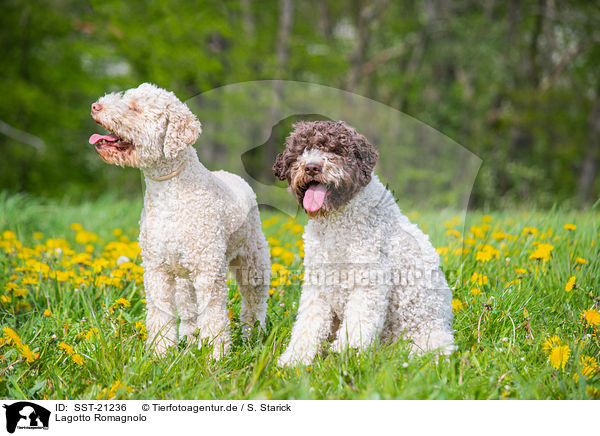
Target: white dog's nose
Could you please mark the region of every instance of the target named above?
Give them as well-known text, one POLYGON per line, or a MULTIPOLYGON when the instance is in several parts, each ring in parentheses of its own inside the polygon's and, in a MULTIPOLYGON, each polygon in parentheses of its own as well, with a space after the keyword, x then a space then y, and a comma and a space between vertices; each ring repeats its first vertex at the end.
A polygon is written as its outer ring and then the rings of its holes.
POLYGON ((91 109, 92 113, 96 113, 102 110, 103 106, 99 103, 94 103, 91 105, 91 109))

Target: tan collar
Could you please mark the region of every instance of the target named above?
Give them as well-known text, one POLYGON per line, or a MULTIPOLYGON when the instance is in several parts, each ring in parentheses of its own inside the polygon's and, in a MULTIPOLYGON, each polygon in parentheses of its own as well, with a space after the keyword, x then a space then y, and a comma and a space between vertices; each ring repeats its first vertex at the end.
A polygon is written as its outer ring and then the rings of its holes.
POLYGON ((179 168, 178 168, 173 172, 169 174, 163 176, 155 177, 148 177, 152 180, 157 181, 165 181, 175 177, 176 176, 183 170, 186 164, 186 161, 183 161, 179 168))

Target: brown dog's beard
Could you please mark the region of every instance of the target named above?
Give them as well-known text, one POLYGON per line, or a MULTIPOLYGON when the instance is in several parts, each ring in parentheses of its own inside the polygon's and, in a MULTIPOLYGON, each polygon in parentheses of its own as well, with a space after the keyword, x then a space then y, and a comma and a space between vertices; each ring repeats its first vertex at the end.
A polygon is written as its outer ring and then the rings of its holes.
MULTIPOLYGON (((327 192, 323 204, 318 210, 313 212, 305 210, 310 218, 322 217, 333 211, 341 208, 350 202, 355 195, 363 186, 360 182, 360 176, 358 168, 349 163, 342 167, 337 167, 335 173, 336 177, 331 177, 326 171, 314 177, 306 175, 302 166, 296 163, 290 172, 291 175, 289 188, 291 193, 295 196, 300 206, 304 208, 303 204, 305 193, 312 184, 320 183, 325 187, 327 192)), ((341 165, 342 158, 335 165, 341 165)))

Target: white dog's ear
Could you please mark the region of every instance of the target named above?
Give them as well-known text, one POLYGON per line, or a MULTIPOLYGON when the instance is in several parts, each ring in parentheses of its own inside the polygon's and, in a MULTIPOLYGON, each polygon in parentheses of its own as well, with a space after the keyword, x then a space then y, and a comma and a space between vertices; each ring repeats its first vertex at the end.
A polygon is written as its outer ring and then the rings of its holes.
POLYGON ((165 157, 170 159, 176 157, 182 151, 189 146, 195 143, 201 131, 201 124, 194 114, 188 108, 185 104, 178 102, 179 103, 170 107, 168 113, 168 122, 164 142, 163 149, 165 157))

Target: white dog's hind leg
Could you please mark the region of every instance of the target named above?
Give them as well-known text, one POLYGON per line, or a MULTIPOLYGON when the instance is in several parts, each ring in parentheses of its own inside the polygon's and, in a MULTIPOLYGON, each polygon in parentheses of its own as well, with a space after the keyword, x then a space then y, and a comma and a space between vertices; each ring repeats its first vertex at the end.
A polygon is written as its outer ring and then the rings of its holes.
MULTIPOLYGON (((218 360, 227 350, 231 342, 230 335, 230 323, 228 315, 227 302, 226 270, 222 265, 218 270, 210 269, 205 266, 202 271, 196 271, 193 275, 193 286, 196 293, 197 321, 197 326, 201 340, 207 339, 213 346, 213 357, 218 360)), ((198 345, 201 346, 202 342, 198 345)))
POLYGON ((265 328, 265 323, 268 295, 268 287, 270 282, 271 268, 269 251, 264 236, 260 233, 249 239, 245 247, 243 247, 239 256, 232 263, 241 297, 241 313, 240 315, 244 337, 247 338, 257 320, 264 332, 265 328))
POLYGON ((178 314, 181 319, 179 327, 179 338, 187 337, 191 340, 197 327, 197 312, 196 295, 194 289, 190 280, 182 277, 177 277, 175 280, 175 300, 178 314))
POLYGON ((290 342, 286 350, 280 357, 278 361, 281 366, 292 365, 298 363, 305 364, 309 364, 317 353, 322 342, 326 340, 330 333, 332 318, 331 308, 324 299, 319 296, 317 289, 310 289, 305 285, 302 291, 300 301, 297 318, 293 327, 290 342))
POLYGON ((145 286, 147 310, 146 321, 146 326, 148 333, 148 343, 154 350, 157 355, 163 355, 168 347, 177 343, 177 338, 175 308, 172 291, 174 284, 173 277, 169 274, 158 268, 150 267, 145 266, 144 281, 145 286))
POLYGON ((343 319, 342 323, 337 333, 337 337, 332 346, 334 350, 340 351, 347 347, 356 348, 368 347, 378 336, 382 332, 387 313, 388 299, 385 289, 360 286, 353 289, 345 308, 343 319))

